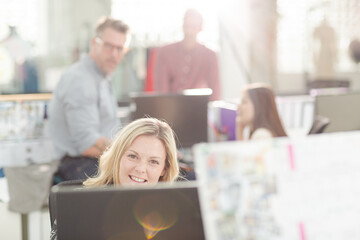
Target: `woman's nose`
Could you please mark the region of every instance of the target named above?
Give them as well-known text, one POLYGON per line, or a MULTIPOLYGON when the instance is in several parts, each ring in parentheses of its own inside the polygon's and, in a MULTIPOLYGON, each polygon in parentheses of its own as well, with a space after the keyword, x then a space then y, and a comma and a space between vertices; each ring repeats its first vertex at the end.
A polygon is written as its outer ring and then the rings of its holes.
POLYGON ((139 172, 145 172, 146 170, 146 162, 142 161, 139 161, 135 167, 135 170, 139 172))

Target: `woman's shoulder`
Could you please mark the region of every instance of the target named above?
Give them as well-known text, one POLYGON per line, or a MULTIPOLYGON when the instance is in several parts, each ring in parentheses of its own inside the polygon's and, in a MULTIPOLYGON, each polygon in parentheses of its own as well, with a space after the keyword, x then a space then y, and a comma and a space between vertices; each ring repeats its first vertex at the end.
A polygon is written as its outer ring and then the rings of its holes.
POLYGON ((251 140, 262 139, 268 139, 273 138, 273 136, 270 130, 266 128, 259 128, 257 129, 253 132, 253 133, 251 137, 251 140))

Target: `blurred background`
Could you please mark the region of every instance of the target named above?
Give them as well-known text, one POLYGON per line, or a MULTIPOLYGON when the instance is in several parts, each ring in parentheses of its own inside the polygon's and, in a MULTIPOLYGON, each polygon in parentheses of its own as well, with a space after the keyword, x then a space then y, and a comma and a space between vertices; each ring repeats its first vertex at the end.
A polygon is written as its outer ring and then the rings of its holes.
POLYGON ((200 10, 204 17, 204 28, 199 37, 201 42, 215 50, 219 57, 223 99, 238 98, 241 87, 248 82, 266 82, 271 84, 279 95, 299 94, 307 92, 308 83, 319 79, 349 81, 353 91, 360 88, 359 62, 360 14, 360 0, 306 0, 302 1, 270 0, 265 1, 259 0, 185 0, 181 1, 169 0, 16 0, 10 1, 0 0, 0 94, 52 92, 63 70, 88 51, 89 43, 96 20, 103 15, 109 15, 123 20, 130 25, 132 38, 131 49, 115 74, 113 82, 118 100, 126 100, 131 92, 143 92, 146 81, 149 49, 182 39, 182 22, 184 11, 191 6, 200 10))
MULTIPOLYGON (((360 120, 356 105, 360 100, 360 0, 304 0, 300 1, 278 0, 89 0, 0 0, 0 161, 0 223, 8 222, 0 225, 1 239, 49 239, 50 227, 48 208, 19 214, 8 211, 6 204, 9 200, 3 166, 32 166, 38 163, 46 163, 53 158, 53 149, 46 133, 48 102, 64 70, 88 52, 90 42, 96 22, 100 16, 109 15, 122 20, 130 26, 131 32, 130 50, 115 72, 112 80, 113 86, 120 108, 118 114, 123 123, 128 121, 130 108, 126 106, 132 93, 145 91, 148 82, 149 56, 152 49, 182 39, 182 26, 185 9, 197 8, 204 16, 204 28, 199 37, 200 42, 217 52, 220 69, 222 100, 209 103, 207 111, 208 142, 235 140, 236 101, 240 98, 242 88, 248 83, 263 82, 270 84, 275 91, 279 113, 289 136, 308 135, 317 123, 317 115, 324 116, 331 120, 328 132, 360 130, 360 120), (24 93, 51 93, 27 99, 28 94, 17 97, 13 95, 24 93), (318 90, 314 96, 310 89, 340 88, 333 92, 318 90), (335 93, 333 97, 321 96, 321 93, 335 93)), ((47 174, 52 172, 48 169, 40 169, 47 174)), ((37 173, 30 167, 29 172, 37 173)), ((30 202, 26 197, 24 202, 30 202)))

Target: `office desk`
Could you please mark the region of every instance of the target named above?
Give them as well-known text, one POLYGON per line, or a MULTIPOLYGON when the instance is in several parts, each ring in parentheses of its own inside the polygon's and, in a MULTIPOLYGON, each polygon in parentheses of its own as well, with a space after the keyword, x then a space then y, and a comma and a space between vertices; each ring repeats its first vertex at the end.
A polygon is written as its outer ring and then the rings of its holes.
MULTIPOLYGON (((5 176, 7 180, 7 188, 8 192, 0 194, 7 195, 8 201, 3 204, 2 210, 3 214, 12 216, 13 222, 18 222, 21 230, 22 240, 29 239, 29 235, 33 235, 37 233, 30 234, 29 227, 33 221, 29 221, 28 218, 35 214, 37 216, 47 201, 49 191, 52 181, 52 177, 57 168, 57 163, 55 159, 53 146, 51 140, 44 138, 36 139, 10 140, 0 141, 0 168, 4 168, 5 176), (19 213, 21 217, 16 218, 16 213, 19 213), (8 209, 7 212, 4 206, 8 209)), ((32 231, 37 230, 36 225, 32 231)), ((8 232, 11 236, 15 233, 8 232)), ((14 226, 12 232, 17 228, 14 226)))
POLYGON ((0 167, 5 167, 26 166, 32 164, 37 164, 46 163, 55 160, 53 145, 50 139, 40 138, 38 139, 12 140, 8 140, 0 141, 0 167))
POLYGON ((48 239, 39 236, 43 226, 39 223, 38 216, 48 193, 46 190, 52 181, 52 174, 57 169, 55 160, 53 147, 51 141, 43 136, 44 128, 46 125, 47 105, 52 96, 49 94, 18 94, 16 95, 0 95, 0 168, 4 168, 5 178, 1 179, 2 186, 0 195, 2 201, 0 209, 0 216, 7 216, 7 221, 12 227, 7 227, 1 230, 1 238, 22 239, 22 240, 33 239, 48 239), (43 194, 38 194, 36 189, 40 189, 44 189, 43 194), (35 181, 36 178, 41 181, 35 181))

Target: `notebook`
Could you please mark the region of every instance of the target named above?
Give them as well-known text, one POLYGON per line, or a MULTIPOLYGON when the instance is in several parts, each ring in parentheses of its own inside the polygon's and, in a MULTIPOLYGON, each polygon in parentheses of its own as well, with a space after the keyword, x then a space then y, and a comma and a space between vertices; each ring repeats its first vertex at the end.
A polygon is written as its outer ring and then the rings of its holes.
POLYGON ((83 188, 66 186, 52 187, 52 194, 55 194, 57 218, 58 240, 73 239, 78 239, 97 240, 104 239, 108 240, 123 239, 152 239, 157 240, 166 239, 200 239, 205 239, 197 188, 193 183, 178 183, 175 185, 165 185, 159 184, 155 187, 149 188, 122 188, 113 186, 104 188, 83 188))

